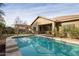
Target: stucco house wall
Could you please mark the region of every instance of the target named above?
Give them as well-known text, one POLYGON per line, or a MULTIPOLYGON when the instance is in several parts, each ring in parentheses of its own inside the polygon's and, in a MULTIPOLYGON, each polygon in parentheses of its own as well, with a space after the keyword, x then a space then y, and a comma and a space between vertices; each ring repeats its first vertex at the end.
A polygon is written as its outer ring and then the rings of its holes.
POLYGON ((62 26, 67 25, 75 25, 75 27, 79 27, 79 15, 70 15, 66 16, 62 16, 50 19, 44 18, 45 17, 40 17, 38 16, 31 25, 32 30, 35 26, 37 33, 39 30, 39 26, 38 28, 39 25, 52 24, 52 34, 56 29, 57 31, 57 32, 61 30, 62 28, 62 26), (54 21, 53 22, 53 20, 54 20, 54 21))
POLYGON ((75 25, 75 27, 79 27, 79 19, 78 21, 74 21, 62 23, 62 26, 67 25, 75 25))
MULTIPOLYGON (((55 25, 57 24, 59 26, 59 30, 61 30, 61 27, 65 25, 75 25, 75 27, 79 27, 79 15, 69 15, 65 16, 62 16, 54 18, 51 19, 54 20, 55 20, 56 24, 55 25), (59 22, 61 25, 61 26, 58 24, 59 22)), ((57 26, 55 26, 55 27, 56 27, 57 26)))

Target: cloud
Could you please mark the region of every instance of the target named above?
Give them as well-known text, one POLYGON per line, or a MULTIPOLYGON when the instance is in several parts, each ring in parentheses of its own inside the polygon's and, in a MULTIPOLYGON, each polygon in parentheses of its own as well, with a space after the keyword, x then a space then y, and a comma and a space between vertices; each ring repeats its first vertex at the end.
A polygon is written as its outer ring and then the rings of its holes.
POLYGON ((76 3, 72 4, 74 3, 62 3, 64 4, 60 3, 46 3, 48 4, 44 3, 46 4, 42 3, 43 4, 39 3, 33 4, 35 3, 29 4, 22 4, 24 3, 20 4, 22 3, 18 4, 12 4, 14 3, 10 4, 6 4, 5 8, 3 8, 4 11, 6 15, 5 20, 6 18, 7 25, 10 25, 10 27, 13 23, 16 17, 19 16, 23 21, 27 21, 28 24, 32 24, 30 23, 38 16, 42 16, 50 18, 51 17, 52 18, 58 16, 66 15, 71 14, 78 14, 79 10, 79 4, 78 3, 74 4, 76 3))

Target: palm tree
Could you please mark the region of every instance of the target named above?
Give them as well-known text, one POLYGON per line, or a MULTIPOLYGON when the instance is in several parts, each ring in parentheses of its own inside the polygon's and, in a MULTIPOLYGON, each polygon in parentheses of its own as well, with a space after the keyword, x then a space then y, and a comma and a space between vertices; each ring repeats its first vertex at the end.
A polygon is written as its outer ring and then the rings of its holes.
MULTIPOLYGON (((3 11, 2 9, 1 11, 1 7, 0 10, 0 21, 3 21, 4 23, 4 20, 2 16, 5 15, 3 11)), ((0 7, 5 6, 4 5, 3 3, 0 3, 0 7)))
MULTIPOLYGON (((1 8, 0 9, 0 14, 1 16, 4 15, 3 9, 2 11, 1 8)), ((0 3, 0 7, 5 6, 4 5, 3 3, 0 3)))
MULTIPOLYGON (((1 8, 0 7, 0 49, 0 53, 3 53, 1 54, 0 55, 5 55, 5 40, 3 39, 7 38, 1 33, 3 32, 5 27, 3 15, 4 15, 4 13, 1 9, 1 8)), ((0 6, 1 7, 4 5, 3 3, 0 3, 0 6)))
MULTIPOLYGON (((4 13, 1 9, 2 8, 0 8, 0 34, 2 34, 3 29, 4 31, 5 23, 4 25, 5 22, 3 17, 4 13)), ((0 3, 0 7, 2 7, 4 4, 2 3, 0 3)))

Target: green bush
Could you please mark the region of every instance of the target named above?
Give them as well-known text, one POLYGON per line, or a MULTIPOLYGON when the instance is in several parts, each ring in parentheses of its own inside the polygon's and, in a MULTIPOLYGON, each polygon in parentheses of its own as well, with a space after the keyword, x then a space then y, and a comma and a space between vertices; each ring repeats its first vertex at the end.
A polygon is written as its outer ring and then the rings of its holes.
POLYGON ((10 27, 5 27, 2 33, 5 34, 15 34, 15 32, 14 28, 10 27))
POLYGON ((77 27, 71 26, 67 25, 69 26, 64 27, 66 26, 62 26, 61 30, 62 28, 62 30, 58 32, 57 33, 58 36, 61 37, 68 37, 76 39, 79 39, 79 28, 77 27))
POLYGON ((79 39, 79 28, 75 28, 71 30, 70 33, 71 38, 79 39))
POLYGON ((62 31, 59 31, 58 35, 59 33, 59 37, 67 37, 67 30, 62 27, 61 30, 62 31))
POLYGON ((66 25, 62 26, 58 29, 60 29, 58 32, 55 28, 55 32, 54 30, 55 33, 55 36, 58 37, 66 37, 70 38, 79 39, 79 27, 75 27, 75 25, 73 24, 69 25, 66 25))

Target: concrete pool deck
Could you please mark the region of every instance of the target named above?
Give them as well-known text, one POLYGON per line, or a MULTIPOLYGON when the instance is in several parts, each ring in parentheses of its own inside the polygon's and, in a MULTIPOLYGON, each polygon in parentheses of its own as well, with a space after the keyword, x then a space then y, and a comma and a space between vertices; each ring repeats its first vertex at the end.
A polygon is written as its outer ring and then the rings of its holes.
MULTIPOLYGON (((18 47, 16 42, 14 38, 12 37, 17 37, 17 35, 13 35, 15 36, 11 36, 6 39, 6 56, 21 56, 21 54, 18 47)), ((34 35, 32 34, 26 34, 24 35, 18 35, 18 37, 21 36, 25 36, 34 35)))
POLYGON ((47 36, 43 35, 43 37, 45 37, 57 40, 66 42, 70 43, 77 44, 79 45, 79 39, 75 39, 69 38, 63 38, 55 37, 47 36))
POLYGON ((53 39, 59 40, 70 43, 77 44, 79 45, 79 39, 75 39, 67 38, 55 38, 53 39))
POLYGON ((19 51, 14 38, 13 40, 12 37, 8 37, 6 40, 6 56, 21 56, 21 55, 20 51, 19 51))

